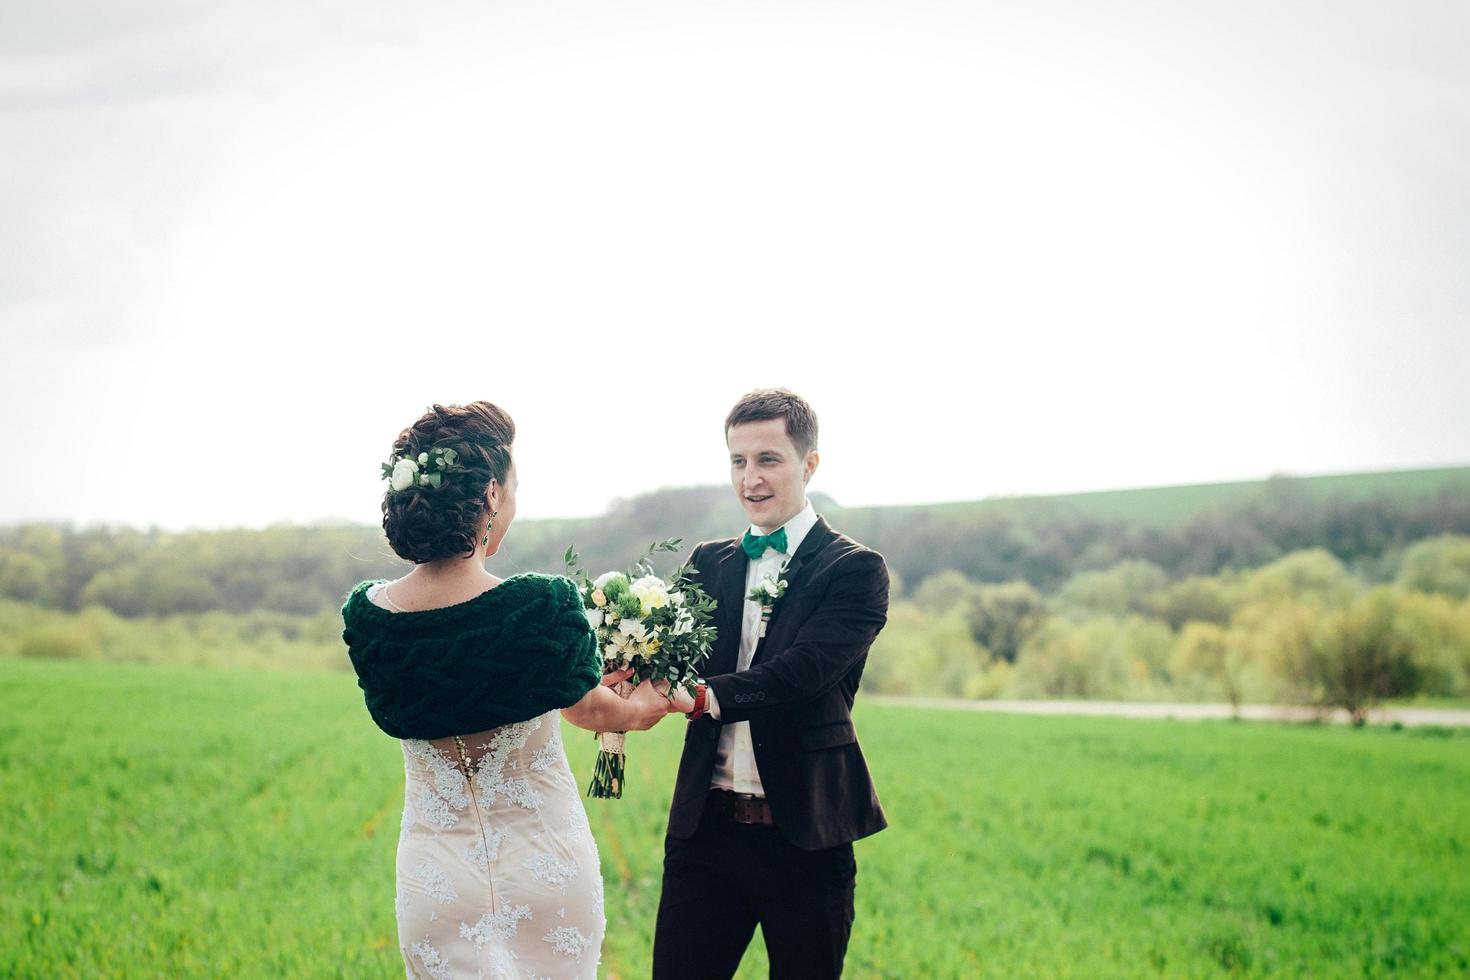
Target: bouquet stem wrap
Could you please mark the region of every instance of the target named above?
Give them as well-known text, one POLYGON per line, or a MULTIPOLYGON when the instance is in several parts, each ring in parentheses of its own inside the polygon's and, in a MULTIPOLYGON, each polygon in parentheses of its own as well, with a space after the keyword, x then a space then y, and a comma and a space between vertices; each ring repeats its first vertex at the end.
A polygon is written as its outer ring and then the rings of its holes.
MULTIPOLYGON (((588 793, 588 797, 602 799, 621 798, 624 782, 626 732, 601 732, 596 734, 599 746, 599 751, 588 793)), ((626 700, 631 694, 634 686, 625 680, 612 686, 612 690, 620 697, 626 700)))

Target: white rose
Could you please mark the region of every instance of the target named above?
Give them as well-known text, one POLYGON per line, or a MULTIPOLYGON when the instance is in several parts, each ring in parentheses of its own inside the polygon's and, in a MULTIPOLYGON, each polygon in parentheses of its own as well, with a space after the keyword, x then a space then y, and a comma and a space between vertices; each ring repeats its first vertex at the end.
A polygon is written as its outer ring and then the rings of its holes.
POLYGON ((608 582, 622 573, 615 571, 610 571, 600 576, 594 580, 594 586, 598 591, 602 591, 608 582))
POLYGON ((431 483, 427 474, 419 475, 419 481, 420 485, 427 486, 431 483))
POLYGON ((427 452, 421 452, 418 457, 417 462, 421 465, 426 465, 428 461, 428 456, 427 452))
POLYGON ((410 459, 400 459, 394 466, 391 477, 391 486, 394 491, 401 491, 412 485, 418 469, 417 463, 410 459))
POLYGON ((621 621, 619 628, 622 635, 635 642, 641 642, 647 637, 647 630, 641 619, 628 618, 621 621))
POLYGON ((662 579, 655 575, 648 575, 635 580, 631 583, 630 588, 636 589, 640 588, 659 592, 666 595, 668 591, 668 586, 662 579))
POLYGON ((603 625, 604 615, 603 611, 599 609, 587 609, 585 613, 590 626, 597 629, 603 625))
POLYGON ((645 615, 668 604, 670 600, 667 585, 656 576, 644 576, 630 584, 630 592, 639 600, 645 615))
POLYGON ((759 587, 763 589, 770 594, 774 595, 779 588, 780 583, 774 575, 769 575, 761 580, 759 587))

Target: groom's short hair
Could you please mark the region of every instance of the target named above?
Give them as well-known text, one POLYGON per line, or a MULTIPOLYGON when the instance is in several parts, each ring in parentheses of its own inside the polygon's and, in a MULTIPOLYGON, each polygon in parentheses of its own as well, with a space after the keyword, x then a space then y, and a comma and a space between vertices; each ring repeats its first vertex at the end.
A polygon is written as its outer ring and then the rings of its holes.
POLYGON ((728 440, 729 430, 735 425, 756 421, 778 418, 784 419, 787 434, 798 452, 803 456, 817 448, 818 426, 816 414, 808 403, 798 395, 786 388, 763 388, 751 391, 739 399, 725 420, 725 432, 728 440))

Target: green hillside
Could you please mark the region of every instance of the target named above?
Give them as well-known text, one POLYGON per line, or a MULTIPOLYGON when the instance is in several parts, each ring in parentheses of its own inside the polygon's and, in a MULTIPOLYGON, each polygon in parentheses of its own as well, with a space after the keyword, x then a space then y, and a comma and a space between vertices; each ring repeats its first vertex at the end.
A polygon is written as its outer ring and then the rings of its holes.
POLYGON ((1297 494, 1314 502, 1388 499, 1400 502, 1423 501, 1445 491, 1470 492, 1470 466, 1312 476, 1280 476, 1259 480, 1122 489, 1053 495, 994 497, 979 500, 896 507, 846 508, 843 513, 864 516, 881 513, 911 515, 925 511, 948 516, 958 516, 1000 513, 1027 516, 1061 512, 1161 529, 1181 524, 1208 508, 1235 508, 1264 501, 1283 494, 1297 494))

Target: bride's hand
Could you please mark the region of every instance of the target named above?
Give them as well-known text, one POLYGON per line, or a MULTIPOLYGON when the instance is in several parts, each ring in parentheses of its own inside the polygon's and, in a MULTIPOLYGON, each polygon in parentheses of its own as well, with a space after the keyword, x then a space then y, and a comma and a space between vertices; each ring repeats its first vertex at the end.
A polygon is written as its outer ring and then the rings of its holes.
POLYGON ((629 679, 634 672, 634 668, 630 666, 605 675, 600 683, 604 686, 611 687, 622 681, 629 679))

